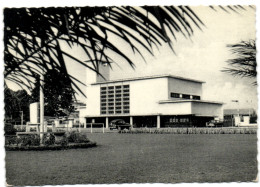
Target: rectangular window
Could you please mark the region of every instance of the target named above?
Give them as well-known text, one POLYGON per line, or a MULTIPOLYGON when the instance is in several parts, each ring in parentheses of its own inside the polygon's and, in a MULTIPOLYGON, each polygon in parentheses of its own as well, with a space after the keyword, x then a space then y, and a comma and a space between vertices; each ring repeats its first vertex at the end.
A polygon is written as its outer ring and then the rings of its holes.
POLYGON ((115 92, 112 90, 108 91, 109 94, 113 93, 112 94, 115 92))
POLYGON ((194 96, 192 96, 194 100, 200 100, 200 96, 192 95, 194 96))
POLYGON ((171 97, 174 98, 180 98, 180 94, 178 93, 171 93, 171 97))
POLYGON ((113 106, 115 104, 113 103, 108 103, 109 106, 113 106))
POLYGON ((117 114, 123 113, 120 111, 116 111, 117 114))
POLYGON ((129 105, 129 102, 125 102, 122 104, 126 105, 129 105))
POLYGON ((129 106, 124 106, 124 109, 129 109, 129 106))
POLYGON ((101 106, 106 106, 106 103, 101 103, 101 106))
POLYGON ((116 105, 121 105, 121 102, 117 102, 116 105))
POLYGON ((129 110, 125 110, 122 112, 126 113, 129 113, 129 110))
POLYGON ((121 98, 116 98, 116 101, 121 101, 121 98))
POLYGON ((116 97, 121 97, 121 94, 117 94, 116 97))
POLYGON ((182 94, 182 98, 186 99, 190 99, 190 95, 186 94, 182 94))
POLYGON ((106 110, 106 107, 101 107, 101 110, 106 110))
POLYGON ((106 99, 101 99, 101 102, 106 102, 106 99))
POLYGON ((114 110, 114 107, 108 107, 109 110, 114 110))
POLYGON ((116 110, 121 110, 121 105, 120 107, 116 107, 116 110))
POLYGON ((109 98, 113 98, 115 96, 113 95, 108 95, 109 98))
POLYGON ((117 86, 114 88, 118 89, 121 89, 121 86, 117 86))
POLYGON ((106 111, 102 111, 101 114, 106 114, 106 111))
POLYGON ((123 85, 123 88, 129 88, 129 85, 123 85))
POLYGON ((109 102, 113 102, 115 100, 113 99, 108 99, 109 102))
POLYGON ((114 86, 109 86, 108 89, 110 90, 114 89, 114 86))
POLYGON ((101 94, 106 94, 106 91, 101 91, 101 94))
POLYGON ((116 93, 121 93, 121 90, 116 90, 116 93))
POLYGON ((128 97, 130 95, 126 93, 127 94, 123 94, 124 97, 128 97))
POLYGON ((124 101, 129 101, 129 98, 123 98, 124 101))
POLYGON ((106 87, 101 87, 101 90, 106 90, 108 88, 106 87))
POLYGON ((114 114, 114 111, 109 111, 109 114, 114 114))

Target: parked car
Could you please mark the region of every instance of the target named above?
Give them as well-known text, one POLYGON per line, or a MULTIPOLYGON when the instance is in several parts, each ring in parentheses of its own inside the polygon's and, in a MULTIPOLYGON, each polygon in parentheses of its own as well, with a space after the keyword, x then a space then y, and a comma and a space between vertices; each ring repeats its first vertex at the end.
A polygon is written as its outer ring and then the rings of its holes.
POLYGON ((206 122, 206 127, 223 127, 224 123, 223 125, 223 121, 217 120, 212 120, 208 122, 206 122))
POLYGON ((118 129, 119 130, 128 129, 130 128, 130 124, 125 122, 124 120, 120 119, 114 119, 116 120, 112 120, 109 125, 110 130, 118 129))

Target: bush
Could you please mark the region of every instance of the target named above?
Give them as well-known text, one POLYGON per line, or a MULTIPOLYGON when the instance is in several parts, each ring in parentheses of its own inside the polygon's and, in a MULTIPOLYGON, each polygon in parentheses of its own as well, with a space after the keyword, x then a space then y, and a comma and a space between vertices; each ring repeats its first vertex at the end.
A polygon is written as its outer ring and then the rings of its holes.
POLYGON ((44 135, 44 145, 50 146, 48 145, 54 145, 55 143, 55 137, 51 132, 49 135, 48 133, 45 137, 44 135))
POLYGON ((24 136, 20 137, 22 138, 17 138, 17 141, 20 142, 21 142, 21 146, 39 146, 40 144, 40 136, 38 135, 28 135, 24 136))
POLYGON ((89 140, 86 135, 86 134, 81 133, 79 132, 73 131, 69 133, 68 133, 66 137, 67 137, 68 141, 68 142, 77 143, 85 143, 89 142, 89 140))
POLYGON ((6 124, 5 123, 4 132, 5 130, 5 135, 15 135, 17 131, 12 125, 6 124))
POLYGON ((257 128, 159 128, 161 129, 153 128, 149 128, 151 129, 145 128, 133 128, 135 129, 126 130, 122 130, 118 132, 121 133, 130 133, 134 134, 141 133, 146 133, 165 134, 256 134, 257 132, 257 128))

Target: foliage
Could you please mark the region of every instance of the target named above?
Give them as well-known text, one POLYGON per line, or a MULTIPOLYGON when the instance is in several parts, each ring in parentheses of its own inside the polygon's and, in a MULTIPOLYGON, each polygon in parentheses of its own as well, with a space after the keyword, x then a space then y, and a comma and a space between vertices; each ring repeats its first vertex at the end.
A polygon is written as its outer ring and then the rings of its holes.
MULTIPOLYGON (((179 33, 185 37, 190 37, 194 31, 194 27, 201 29, 203 23, 193 10, 188 6, 150 6, 134 7, 128 6, 116 7, 74 7, 56 8, 52 7, 48 8, 4 8, 4 53, 5 69, 4 73, 5 79, 13 82, 22 87, 32 88, 34 83, 34 74, 41 74, 54 69, 70 77, 74 89, 84 94, 78 87, 76 83, 82 83, 73 76, 68 74, 67 68, 65 64, 65 57, 83 66, 99 73, 99 65, 105 63, 111 65, 114 61, 116 54, 126 61, 134 68, 134 63, 128 56, 128 52, 123 52, 116 46, 114 37, 122 40, 135 52, 142 56, 142 49, 153 55, 153 48, 161 46, 164 43, 168 43, 171 48, 173 48, 172 40, 177 39, 179 33), (77 56, 66 51, 61 47, 61 43, 63 47, 66 44, 71 47, 76 46, 85 52, 87 58, 83 61, 77 56)), ((223 10, 229 9, 233 11, 245 10, 247 8, 240 6, 228 6, 223 10)))
MULTIPOLYGON (((256 59, 256 47, 255 40, 251 40, 249 41, 241 41, 240 43, 236 44, 229 45, 226 47, 229 47, 231 52, 235 55, 235 58, 227 60, 228 65, 232 67, 226 68, 221 71, 229 73, 235 76, 246 77, 252 78, 256 78, 257 74, 256 68, 257 64, 256 59)), ((256 81, 254 83, 256 86, 256 81)))
MULTIPOLYGON (((44 76, 45 83, 43 89, 44 95, 44 99, 45 107, 44 105, 45 115, 52 116, 59 116, 61 113, 61 111, 65 111, 68 115, 69 114, 74 111, 74 107, 72 105, 74 92, 71 86, 71 81, 69 77, 65 74, 62 73, 64 72, 59 72, 56 70, 49 70, 44 76)), ((36 78, 35 87, 33 88, 30 100, 31 103, 35 102, 39 102, 40 84, 40 78, 36 74, 36 78)))
POLYGON ((48 133, 44 138, 44 142, 43 140, 44 144, 45 145, 49 146, 50 145, 54 145, 55 143, 55 135, 54 137, 53 133, 48 133))
POLYGON ((36 135, 24 135, 19 137, 15 136, 7 136, 5 137, 6 143, 4 144, 9 145, 11 145, 12 144, 18 146, 39 146, 40 144, 40 136, 35 134, 36 135))
POLYGON ((79 143, 85 143, 89 142, 89 139, 88 139, 86 134, 83 134, 79 132, 73 131, 71 132, 69 132, 67 136, 68 140, 68 142, 79 143))
POLYGON ((257 134, 257 128, 162 128, 158 129, 154 128, 135 128, 129 130, 125 129, 118 132, 121 133, 126 133, 137 134, 141 133, 158 134, 257 134))
POLYGON ((21 120, 21 111, 23 112, 23 116, 26 121, 29 119, 29 99, 30 97, 25 90, 22 90, 14 91, 5 86, 4 93, 4 99, 5 107, 4 105, 5 112, 5 116, 6 120, 8 118, 19 120, 21 120))
POLYGON ((12 124, 6 123, 5 124, 4 129, 5 135, 15 135, 17 131, 13 126, 12 124))

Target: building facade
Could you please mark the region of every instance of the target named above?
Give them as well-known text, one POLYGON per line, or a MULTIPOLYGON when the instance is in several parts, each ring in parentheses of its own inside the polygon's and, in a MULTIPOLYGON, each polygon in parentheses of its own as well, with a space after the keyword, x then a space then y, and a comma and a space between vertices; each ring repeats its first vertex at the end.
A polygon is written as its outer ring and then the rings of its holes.
POLYGON ((109 67, 104 66, 100 67, 103 77, 99 76, 94 72, 87 70, 87 88, 86 93, 87 97, 86 101, 87 105, 86 110, 80 115, 84 117, 84 123, 104 123, 108 129, 110 121, 117 119, 122 119, 135 128, 142 127, 152 127, 161 128, 165 127, 194 126, 205 126, 206 123, 212 119, 219 118, 223 119, 223 111, 222 107, 223 103, 208 101, 203 101, 202 89, 202 85, 204 82, 196 80, 170 75, 150 76, 116 80, 109 80, 109 67))

